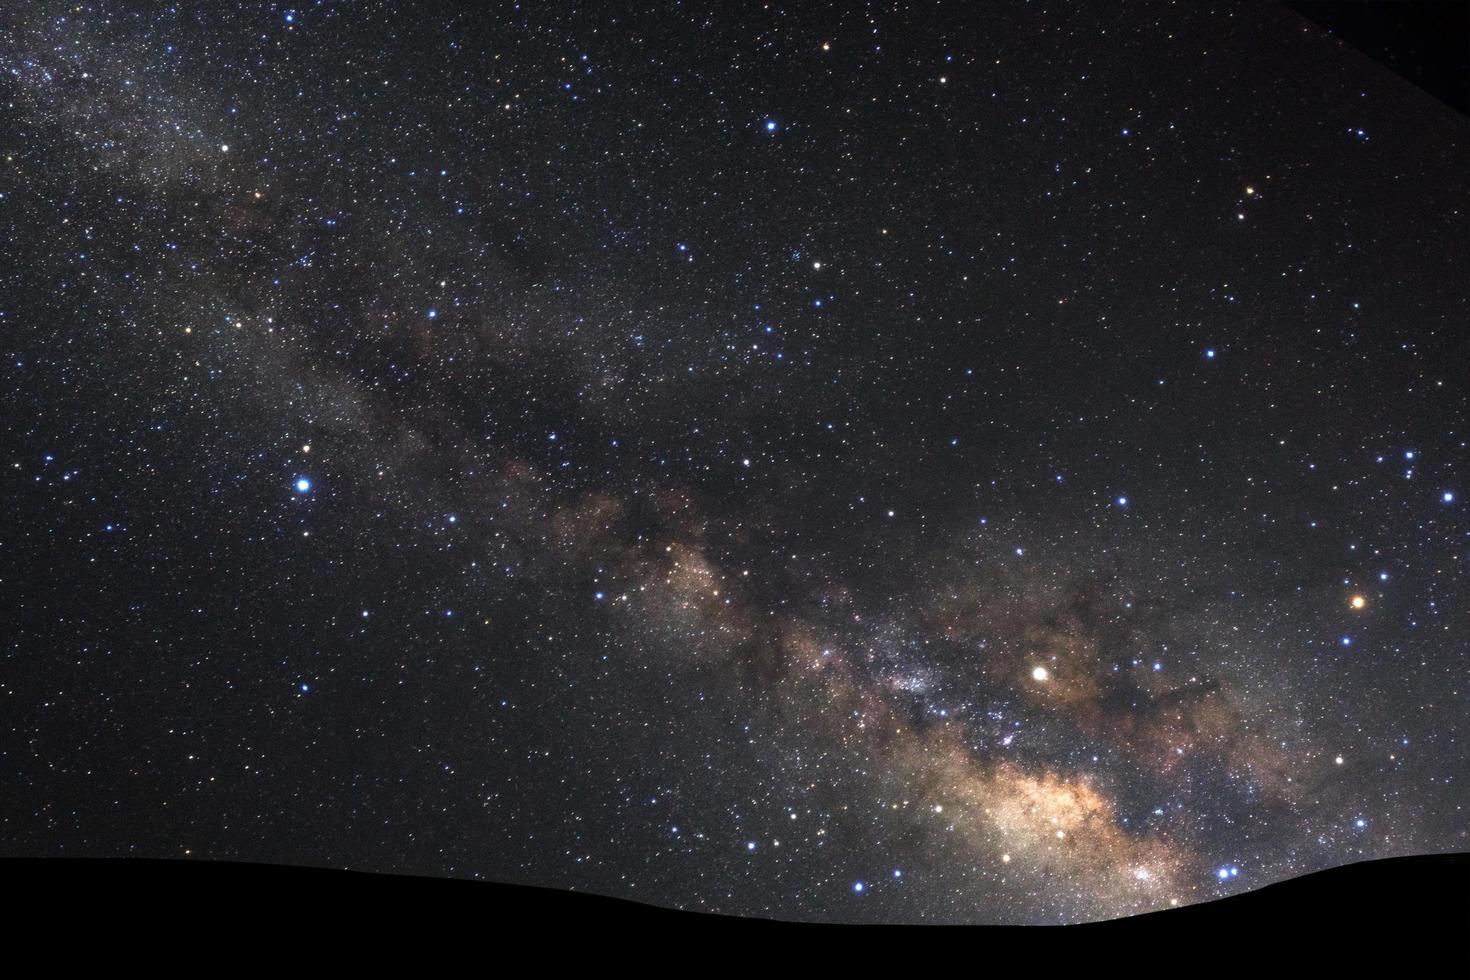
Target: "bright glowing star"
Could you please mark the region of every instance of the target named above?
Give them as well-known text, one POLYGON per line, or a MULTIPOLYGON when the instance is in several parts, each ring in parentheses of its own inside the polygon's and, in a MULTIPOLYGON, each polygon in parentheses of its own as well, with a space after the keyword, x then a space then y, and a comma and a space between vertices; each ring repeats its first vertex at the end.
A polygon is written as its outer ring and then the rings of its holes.
POLYGON ((901 869, 893 869, 893 877, 897 879, 902 877, 902 873, 901 869))
POLYGON ((1119 496, 1116 501, 1117 505, 1120 507, 1126 507, 1128 504, 1128 498, 1125 496, 1119 496))
POLYGON ((1352 643, 1352 636, 1343 636, 1340 641, 1342 646, 1350 646, 1352 643))
POLYGON ((756 850, 756 843, 752 841, 753 842, 747 842, 746 847, 748 852, 752 852, 756 850))
POLYGON ((824 51, 830 51, 831 46, 829 42, 823 42, 820 48, 824 51))
POLYGON ((777 122, 773 119, 768 119, 765 123, 765 128, 767 132, 774 132, 777 130, 778 126, 777 122))
POLYGON ((1335 757, 1334 761, 1336 765, 1344 765, 1344 758, 1340 755, 1335 757))
POLYGON ((1355 821, 1355 826, 1360 829, 1366 828, 1366 820, 1360 818, 1355 821))
POLYGON ((1036 682, 1046 682, 1049 678, 1049 671, 1044 666, 1037 666, 1032 670, 1031 675, 1036 682))
POLYGON ((427 315, 428 319, 433 319, 437 318, 437 309, 432 308, 427 311, 427 315))
POLYGON ((309 685, 305 683, 300 683, 299 688, 302 693, 306 693, 310 691, 309 685))
POLYGON ((1139 868, 1135 870, 1135 878, 1142 881, 1150 879, 1150 874, 1148 870, 1144 868, 1139 868))
POLYGON ((947 84, 947 76, 940 76, 938 80, 940 84, 947 84))
POLYGON ((220 144, 220 152, 228 152, 230 148, 228 144, 220 144))
POLYGON ((1255 192, 1254 186, 1247 186, 1245 189, 1245 194, 1248 196, 1253 196, 1255 192))
POLYGON ((858 881, 853 884, 853 892, 861 894, 865 890, 865 886, 862 881, 858 881))
POLYGON ((822 263, 819 261, 813 261, 813 270, 820 270, 822 267, 822 263))
POLYGON ((1381 571, 1378 576, 1380 581, 1384 581, 1386 582, 1389 578, 1389 574, 1385 571, 1381 571))
POLYGON ((1351 598, 1350 603, 1351 607, 1356 610, 1360 610, 1366 607, 1367 601, 1365 597, 1361 595, 1355 595, 1351 598))
POLYGON ((311 481, 304 477, 296 479, 295 488, 298 493, 306 493, 310 491, 312 487, 311 481))
POLYGON ((1205 350, 1204 355, 1207 359, 1213 359, 1216 357, 1216 353, 1215 349, 1211 348, 1205 350))
POLYGON ((1002 863, 1011 863, 1011 855, 1007 853, 1001 856, 1002 863))
POLYGON ((599 591, 594 594, 594 599, 597 601, 601 601, 605 598, 605 594, 599 591))
POLYGON ((1444 491, 1442 495, 1442 501, 1447 504, 1452 503, 1455 499, 1455 494, 1451 491, 1444 491))

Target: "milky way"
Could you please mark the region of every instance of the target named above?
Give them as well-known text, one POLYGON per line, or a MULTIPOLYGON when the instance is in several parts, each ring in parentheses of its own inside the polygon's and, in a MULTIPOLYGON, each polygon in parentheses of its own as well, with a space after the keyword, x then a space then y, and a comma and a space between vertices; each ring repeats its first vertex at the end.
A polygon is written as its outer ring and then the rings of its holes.
POLYGON ((675 907, 806 920, 1046 923, 1103 918, 1199 902, 1349 861, 1467 848, 1467 370, 1470 347, 1470 121, 1284 10, 982 4, 967 12, 904 3, 847 7, 453 7, 343 2, 302 5, 17 4, 0 16, 0 321, 7 512, 0 533, 5 639, 0 677, 0 854, 233 859, 489 879, 603 893, 675 907))

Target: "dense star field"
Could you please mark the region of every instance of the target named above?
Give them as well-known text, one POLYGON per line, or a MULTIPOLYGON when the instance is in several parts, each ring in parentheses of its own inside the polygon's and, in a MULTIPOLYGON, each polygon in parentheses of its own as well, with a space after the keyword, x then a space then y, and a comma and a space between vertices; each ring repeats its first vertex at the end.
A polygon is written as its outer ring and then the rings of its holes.
POLYGON ((1349 861, 1469 848, 1470 410, 1470 121, 1288 11, 1271 7, 988 4, 520 6, 11 3, 0 17, 0 330, 5 518, 0 524, 0 855, 225 858, 470 877, 589 891, 691 909, 814 920, 1044 923, 1102 918, 1198 902, 1349 861))

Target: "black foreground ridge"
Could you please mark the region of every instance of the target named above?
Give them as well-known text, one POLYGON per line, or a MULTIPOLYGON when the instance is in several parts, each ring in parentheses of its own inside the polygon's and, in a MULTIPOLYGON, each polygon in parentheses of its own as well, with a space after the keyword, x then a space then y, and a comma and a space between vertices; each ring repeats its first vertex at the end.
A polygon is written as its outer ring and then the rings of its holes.
MULTIPOLYGON (((253 917, 268 920, 301 919, 327 908, 370 925, 376 919, 391 921, 398 930, 438 926, 464 918, 513 927, 550 923, 586 929, 664 929, 724 933, 775 930, 813 933, 923 930, 930 933, 1058 932, 1048 926, 860 926, 838 923, 801 923, 677 910, 617 898, 483 881, 229 862, 138 859, 11 859, 0 861, 0 874, 11 892, 33 897, 19 914, 18 929, 29 915, 44 917, 58 904, 65 904, 79 920, 104 919, 115 928, 168 922, 168 928, 253 917)), ((1277 933, 1320 926, 1420 935, 1470 926, 1470 853, 1391 858, 1340 866, 1221 899, 1143 915, 1060 927, 1062 932, 1113 933, 1247 928, 1277 933)))

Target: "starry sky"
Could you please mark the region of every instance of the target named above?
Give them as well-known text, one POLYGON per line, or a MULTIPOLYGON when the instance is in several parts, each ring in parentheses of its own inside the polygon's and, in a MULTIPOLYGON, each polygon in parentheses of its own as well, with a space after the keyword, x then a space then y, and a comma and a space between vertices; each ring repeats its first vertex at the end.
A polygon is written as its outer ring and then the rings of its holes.
POLYGON ((1470 121, 1282 7, 1156 4, 518 5, 35 3, 0 15, 0 437, 7 506, 0 528, 0 855, 249 860, 520 882, 740 915, 857 922, 1051 923, 1104 918, 1195 903, 1360 859, 1467 849, 1470 426, 1470 121))

